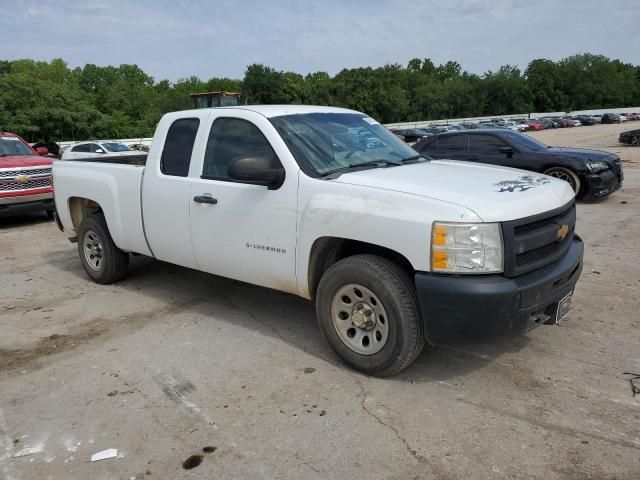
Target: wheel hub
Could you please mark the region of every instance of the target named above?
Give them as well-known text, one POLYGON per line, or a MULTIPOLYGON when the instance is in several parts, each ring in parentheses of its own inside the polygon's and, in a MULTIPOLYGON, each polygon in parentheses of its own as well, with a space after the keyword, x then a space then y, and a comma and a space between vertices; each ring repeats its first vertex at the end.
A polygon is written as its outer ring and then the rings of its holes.
POLYGON ((332 321, 336 332, 346 347, 359 354, 366 355, 372 355, 380 351, 385 345, 389 336, 389 318, 380 297, 370 289, 360 284, 351 283, 345 285, 336 291, 333 298, 331 308, 332 321))
POLYGON ((376 320, 375 313, 372 307, 368 303, 362 302, 355 305, 352 311, 352 315, 351 316, 353 325, 364 330, 370 330, 374 328, 376 324, 376 320))
POLYGON ((84 253, 87 264, 92 270, 97 271, 101 270, 103 265, 103 247, 100 239, 96 232, 92 230, 88 230, 85 234, 83 243, 84 247, 84 253))

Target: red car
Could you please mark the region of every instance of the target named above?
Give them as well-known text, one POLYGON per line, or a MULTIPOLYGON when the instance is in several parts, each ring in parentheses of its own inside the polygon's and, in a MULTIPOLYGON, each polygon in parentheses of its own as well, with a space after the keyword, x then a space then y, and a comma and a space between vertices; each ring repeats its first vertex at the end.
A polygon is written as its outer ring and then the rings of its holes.
POLYGON ((545 128, 543 124, 538 122, 534 120, 525 120, 524 124, 528 125, 529 129, 529 130, 534 131, 544 130, 545 128))
POLYGON ((55 210, 53 198, 52 177, 52 159, 42 156, 48 153, 46 148, 33 149, 18 135, 0 132, 0 215, 10 212, 45 212, 51 216, 55 210))
POLYGON ((562 118, 556 118, 555 120, 558 122, 560 127, 563 128, 575 127, 576 125, 574 121, 570 119, 562 118))

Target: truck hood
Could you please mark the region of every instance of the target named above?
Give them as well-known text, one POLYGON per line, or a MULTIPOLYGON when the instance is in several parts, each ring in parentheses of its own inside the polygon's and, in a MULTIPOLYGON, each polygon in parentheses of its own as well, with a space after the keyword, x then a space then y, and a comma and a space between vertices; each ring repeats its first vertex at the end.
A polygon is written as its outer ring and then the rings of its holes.
POLYGON ((45 157, 33 155, 16 155, 12 156, 8 156, 0 157, 0 169, 11 168, 18 168, 36 166, 48 166, 52 165, 52 159, 45 157))
POLYGON ((568 183, 548 176, 522 170, 460 161, 442 160, 385 168, 378 168, 345 173, 333 181, 431 198, 461 206, 473 211, 485 222, 507 221, 539 214, 562 206, 574 199, 574 193, 568 183))

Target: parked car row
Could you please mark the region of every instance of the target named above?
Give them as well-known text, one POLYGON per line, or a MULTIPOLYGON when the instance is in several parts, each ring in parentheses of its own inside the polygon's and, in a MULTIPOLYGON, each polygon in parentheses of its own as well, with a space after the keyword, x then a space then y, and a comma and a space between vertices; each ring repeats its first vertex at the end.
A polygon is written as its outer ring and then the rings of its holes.
POLYGON ((402 129, 390 129, 394 134, 408 143, 413 143, 425 138, 442 133, 473 129, 502 129, 520 132, 533 131, 556 128, 568 128, 595 125, 601 123, 607 124, 627 121, 640 120, 640 113, 606 113, 602 114, 565 116, 550 116, 533 119, 521 118, 509 119, 497 118, 481 122, 465 122, 457 124, 446 124, 440 125, 436 124, 426 127, 402 129))

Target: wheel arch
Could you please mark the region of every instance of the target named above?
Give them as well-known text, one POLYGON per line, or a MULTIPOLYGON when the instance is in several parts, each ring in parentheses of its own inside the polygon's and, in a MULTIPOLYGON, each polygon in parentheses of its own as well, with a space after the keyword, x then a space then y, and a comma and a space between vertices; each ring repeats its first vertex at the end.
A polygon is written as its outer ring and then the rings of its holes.
POLYGON ((91 214, 104 214, 104 211, 99 203, 91 199, 83 197, 70 197, 68 200, 68 206, 72 224, 75 232, 77 233, 82 220, 87 216, 91 214))
POLYGON ((308 288, 308 295, 310 299, 314 300, 318 286, 323 275, 331 266, 340 260, 354 255, 363 254, 370 254, 379 256, 387 259, 399 266, 412 280, 415 270, 410 261, 402 254, 392 249, 362 241, 338 237, 322 237, 315 240, 310 250, 307 276, 308 288))

